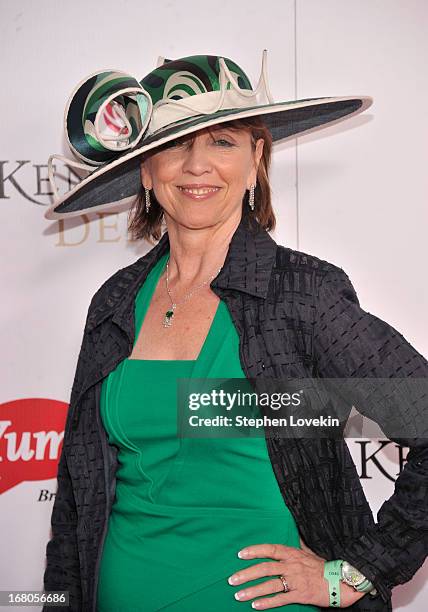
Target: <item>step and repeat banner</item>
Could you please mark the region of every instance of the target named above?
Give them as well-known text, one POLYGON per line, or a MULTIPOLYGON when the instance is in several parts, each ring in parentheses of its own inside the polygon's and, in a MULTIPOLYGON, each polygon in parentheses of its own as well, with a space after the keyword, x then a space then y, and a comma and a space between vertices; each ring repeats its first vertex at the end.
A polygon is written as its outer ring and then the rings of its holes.
MULTIPOLYGON (((70 92, 83 78, 101 69, 120 69, 140 79, 157 65, 159 56, 173 58, 198 54, 218 54, 234 59, 256 84, 260 72, 262 49, 267 49, 270 88, 275 101, 326 96, 371 95, 375 104, 366 113, 324 130, 275 146, 271 177, 277 226, 272 235, 278 243, 315 255, 342 267, 351 279, 363 308, 394 326, 423 355, 428 356, 426 268, 428 129, 426 58, 428 51, 428 4, 422 0, 361 0, 357 4, 340 0, 291 0, 255 2, 219 0, 212 6, 192 0, 147 2, 134 0, 58 1, 0 0, 1 58, 0 210, 2 237, 2 377, 0 407, 0 505, 1 523, 0 590, 41 590, 46 546, 50 536, 50 518, 55 497, 57 465, 62 446, 65 419, 88 306, 94 292, 115 271, 135 261, 151 249, 150 243, 131 241, 127 231, 127 213, 89 214, 65 221, 47 221, 43 215, 52 198, 46 161, 53 152, 71 157, 63 130, 63 111, 70 92)), ((397 477, 405 465, 407 449, 383 437, 347 439, 348 444, 375 518, 379 507, 392 495, 397 477)), ((408 583, 393 589, 393 607, 408 612, 426 611, 428 567, 426 563, 408 583)), ((55 160, 60 192, 76 183, 76 172, 55 160)))

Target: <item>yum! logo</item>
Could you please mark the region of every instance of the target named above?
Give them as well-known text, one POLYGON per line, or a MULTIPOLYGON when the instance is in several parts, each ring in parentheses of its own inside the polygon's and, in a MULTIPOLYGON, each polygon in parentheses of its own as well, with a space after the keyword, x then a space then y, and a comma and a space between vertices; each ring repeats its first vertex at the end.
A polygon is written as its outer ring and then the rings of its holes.
POLYGON ((58 462, 62 448, 65 422, 68 408, 68 404, 54 400, 38 398, 22 399, 9 402, 0 405, 0 494, 25 481, 35 481, 56 478, 58 462))

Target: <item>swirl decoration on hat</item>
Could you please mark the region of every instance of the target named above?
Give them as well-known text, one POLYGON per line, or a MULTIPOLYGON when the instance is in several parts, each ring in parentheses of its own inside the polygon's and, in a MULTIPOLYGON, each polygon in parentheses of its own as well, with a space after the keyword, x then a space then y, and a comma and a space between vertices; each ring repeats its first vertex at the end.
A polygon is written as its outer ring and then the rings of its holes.
POLYGON ((143 137, 151 117, 152 109, 152 99, 136 79, 124 72, 115 70, 105 70, 91 74, 78 84, 69 97, 64 114, 64 127, 68 144, 73 154, 86 163, 81 163, 57 154, 51 155, 48 160, 48 175, 55 200, 60 196, 55 180, 52 163, 54 158, 63 160, 65 164, 92 172, 95 167, 103 165, 115 159, 119 153, 135 147, 143 137))
POLYGON ((64 126, 68 144, 77 161, 58 154, 51 155, 48 160, 48 176, 53 193, 54 201, 59 201, 61 197, 54 176, 53 159, 60 159, 66 164, 92 173, 97 167, 106 166, 126 151, 134 149, 139 143, 144 144, 144 139, 173 124, 200 115, 212 115, 223 109, 246 108, 263 104, 259 97, 263 94, 268 103, 273 103, 268 84, 266 70, 267 51, 263 50, 262 69, 256 89, 252 89, 250 82, 239 66, 226 58, 214 56, 193 56, 179 60, 163 60, 163 64, 159 66, 140 81, 124 72, 116 70, 104 70, 93 73, 80 82, 69 97, 64 114, 64 126))
POLYGON ((152 101, 150 96, 135 78, 123 72, 115 71, 105 71, 94 74, 78 85, 71 95, 67 104, 64 117, 66 134, 70 148, 75 155, 88 163, 96 166, 107 162, 115 158, 117 153, 134 147, 142 137, 149 122, 152 110, 152 101))

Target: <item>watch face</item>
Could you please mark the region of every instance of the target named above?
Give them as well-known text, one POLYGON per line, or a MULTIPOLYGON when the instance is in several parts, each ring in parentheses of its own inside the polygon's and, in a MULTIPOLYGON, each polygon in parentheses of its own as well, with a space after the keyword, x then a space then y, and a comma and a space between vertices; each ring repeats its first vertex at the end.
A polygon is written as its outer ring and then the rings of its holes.
POLYGON ((342 563, 342 575, 345 582, 351 586, 357 586, 365 580, 365 576, 354 567, 347 563, 342 563))

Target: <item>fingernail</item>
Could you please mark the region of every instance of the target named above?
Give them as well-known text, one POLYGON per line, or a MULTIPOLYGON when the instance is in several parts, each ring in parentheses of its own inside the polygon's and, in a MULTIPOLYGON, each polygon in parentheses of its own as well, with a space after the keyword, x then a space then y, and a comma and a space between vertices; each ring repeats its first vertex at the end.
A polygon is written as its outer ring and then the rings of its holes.
POLYGON ((234 596, 235 596, 235 599, 239 600, 244 597, 245 597, 245 591, 239 591, 237 592, 236 592, 234 596))
POLYGON ((259 604, 260 606, 259 602, 255 601, 253 601, 251 605, 253 606, 251 607, 255 609, 259 608, 259 604))
POLYGON ((235 575, 236 576, 230 576, 228 579, 229 584, 237 584, 235 583, 239 582, 239 577, 235 575))
POLYGON ((239 558, 244 558, 248 556, 249 554, 250 553, 246 550, 242 550, 237 553, 237 554, 239 558))

